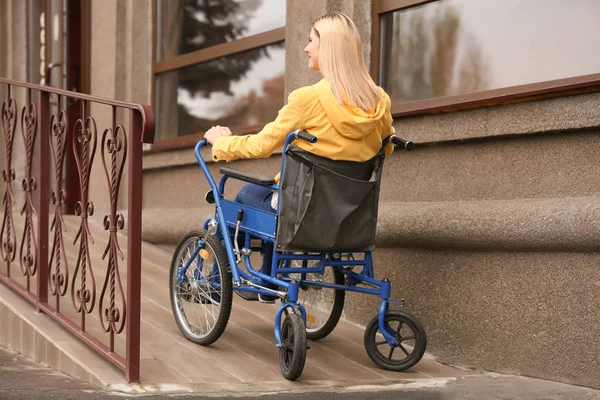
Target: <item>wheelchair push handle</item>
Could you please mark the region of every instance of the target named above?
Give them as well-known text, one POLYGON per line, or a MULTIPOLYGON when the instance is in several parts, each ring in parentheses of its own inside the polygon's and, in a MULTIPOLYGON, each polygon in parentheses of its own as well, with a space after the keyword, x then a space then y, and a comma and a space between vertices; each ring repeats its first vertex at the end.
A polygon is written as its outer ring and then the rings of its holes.
POLYGON ((391 135, 391 142, 396 146, 401 147, 408 151, 410 151, 414 149, 414 143, 410 141, 405 140, 397 136, 393 135, 392 137, 391 135))
POLYGON ((308 133, 302 130, 298 130, 294 132, 295 137, 302 140, 306 141, 310 143, 315 143, 317 142, 317 138, 315 136, 308 133))

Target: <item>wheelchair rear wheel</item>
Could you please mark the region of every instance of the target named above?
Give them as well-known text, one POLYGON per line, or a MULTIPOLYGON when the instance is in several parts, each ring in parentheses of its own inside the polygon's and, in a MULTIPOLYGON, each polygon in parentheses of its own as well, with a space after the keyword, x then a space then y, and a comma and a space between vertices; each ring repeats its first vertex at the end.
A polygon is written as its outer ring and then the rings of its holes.
POLYGON ((368 355, 375 364, 387 370, 396 371, 403 371, 410 368, 419 362, 425 352, 427 341, 425 330, 417 319, 410 314, 400 311, 387 311, 384 316, 386 329, 399 343, 397 346, 390 346, 379 331, 379 325, 378 316, 374 317, 367 326, 364 338, 364 344, 368 355))
POLYGON ((224 248, 218 239, 213 236, 207 236, 207 232, 203 230, 196 230, 188 233, 182 238, 175 251, 171 262, 169 283, 172 311, 179 329, 187 339, 201 345, 208 345, 216 341, 224 331, 230 315, 232 303, 232 279, 227 257, 224 248), (182 270, 195 253, 197 254, 192 261, 184 274, 182 270), (199 240, 203 239, 203 248, 198 249, 199 240))
POLYGON ((282 345, 279 350, 280 367, 283 377, 289 380, 296 380, 301 374, 305 364, 307 349, 307 340, 305 327, 301 315, 294 313, 288 313, 283 322, 281 331, 282 345))
MULTIPOLYGON (((313 286, 309 284, 300 285, 299 297, 299 301, 305 309, 307 314, 306 329, 307 339, 312 340, 317 340, 322 339, 329 335, 334 329, 339 321, 343 310, 345 298, 345 291, 335 289, 313 286)), ((319 282, 334 283, 340 285, 344 285, 345 279, 344 275, 335 267, 326 267, 323 275, 311 273, 306 274, 305 280, 319 282)), ((299 273, 294 275, 299 278, 299 273)))

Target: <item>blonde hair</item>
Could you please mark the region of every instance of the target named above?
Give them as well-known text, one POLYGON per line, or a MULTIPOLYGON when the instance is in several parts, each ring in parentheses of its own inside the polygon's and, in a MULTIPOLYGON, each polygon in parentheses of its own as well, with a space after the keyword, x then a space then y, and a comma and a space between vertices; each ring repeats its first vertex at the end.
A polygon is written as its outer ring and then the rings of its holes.
POLYGON ((367 71, 362 51, 362 42, 356 26, 349 17, 341 13, 330 13, 319 18, 313 23, 313 28, 320 41, 319 58, 319 68, 325 78, 330 84, 335 96, 341 104, 345 102, 350 105, 358 107, 365 111, 375 109, 381 97, 381 92, 367 71))

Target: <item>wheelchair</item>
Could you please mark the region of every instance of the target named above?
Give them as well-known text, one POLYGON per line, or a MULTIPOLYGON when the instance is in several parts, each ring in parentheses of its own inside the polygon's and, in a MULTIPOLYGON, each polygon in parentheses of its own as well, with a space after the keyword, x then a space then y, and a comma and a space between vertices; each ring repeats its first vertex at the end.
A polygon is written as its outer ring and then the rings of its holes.
POLYGON ((333 331, 341 316, 347 291, 363 293, 381 297, 378 313, 367 325, 364 336, 364 346, 369 357, 379 367, 393 371, 404 371, 418 363, 426 350, 427 340, 424 328, 413 315, 399 310, 392 310, 390 306, 404 306, 403 302, 390 300, 391 281, 375 279, 372 253, 374 246, 380 181, 385 155, 384 148, 390 142, 411 151, 413 144, 395 136, 385 139, 378 154, 368 162, 334 161, 303 151, 292 144, 299 139, 316 144, 317 138, 303 131, 294 131, 286 138, 281 165, 281 181, 278 185, 273 178, 225 167, 220 169, 222 176, 218 187, 199 151, 208 142, 201 140, 195 147, 195 156, 210 185, 206 200, 215 206, 215 216, 206 221, 203 228, 189 232, 180 241, 174 253, 170 268, 169 281, 171 306, 178 328, 188 340, 204 346, 214 343, 224 332, 231 312, 233 291, 241 295, 250 293, 271 296, 282 300, 274 319, 274 335, 278 347, 281 372, 287 380, 295 380, 303 373, 308 347, 307 340, 323 339, 333 331), (225 183, 231 178, 271 188, 278 196, 277 212, 268 212, 225 199, 225 183), (266 244, 274 246, 270 276, 252 267, 251 255, 257 252, 264 253, 266 244))

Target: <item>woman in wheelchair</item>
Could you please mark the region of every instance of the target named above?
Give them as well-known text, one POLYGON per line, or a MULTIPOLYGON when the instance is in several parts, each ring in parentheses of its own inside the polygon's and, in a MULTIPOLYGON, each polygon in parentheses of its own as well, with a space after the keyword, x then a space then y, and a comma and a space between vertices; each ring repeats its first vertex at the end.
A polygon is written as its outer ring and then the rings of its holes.
POLYGON ((359 34, 352 20, 344 14, 334 13, 318 18, 311 28, 306 49, 309 69, 321 71, 323 79, 314 85, 300 88, 292 92, 275 120, 254 135, 234 136, 228 128, 217 126, 208 130, 196 147, 196 156, 211 186, 211 201, 216 207, 215 218, 206 222, 205 229, 191 232, 182 239, 173 257, 170 279, 172 309, 179 328, 188 339, 203 345, 212 344, 224 331, 231 308, 231 292, 257 294, 262 302, 273 302, 276 295, 283 300, 275 318, 275 335, 280 351, 280 367, 285 378, 293 380, 299 377, 304 366, 308 339, 316 340, 327 336, 334 328, 342 313, 345 290, 381 296, 379 313, 369 324, 365 333, 365 347, 371 359, 385 369, 400 371, 410 368, 420 360, 426 348, 426 337, 422 325, 408 313, 390 310, 390 304, 403 305, 390 300, 390 281, 374 279, 371 252, 374 246, 379 186, 384 159, 397 144, 409 149, 412 144, 394 136, 390 97, 374 83, 365 66, 359 34), (229 168, 220 169, 224 176, 218 188, 198 150, 207 143, 212 145, 213 161, 231 161, 244 158, 266 158, 284 146, 281 172, 273 180, 229 168), (316 322, 311 307, 322 309, 323 304, 313 305, 299 299, 308 289, 334 292, 323 321, 316 322), (224 199, 224 186, 228 177, 254 182, 244 185, 233 201, 224 199), (251 268, 250 255, 256 249, 265 254, 260 272, 251 268), (189 307, 205 307, 205 321, 192 322, 193 315, 189 307), (250 238, 262 240, 259 248, 251 246, 250 238), (325 281, 325 272, 332 272, 332 282, 325 281), (243 260, 248 273, 237 267, 243 260))
MULTIPOLYGON (((308 58, 308 69, 321 71, 324 78, 317 84, 295 90, 288 96, 288 104, 280 111, 276 120, 263 128, 257 135, 233 136, 228 128, 217 126, 207 131, 204 138, 213 145, 212 154, 215 161, 231 161, 243 158, 267 158, 275 151, 282 148, 289 133, 295 130, 302 130, 316 137, 319 142, 314 144, 297 140, 296 146, 313 154, 334 160, 367 161, 374 157, 381 148, 383 139, 393 134, 390 98, 381 88, 377 87, 368 72, 363 59, 362 42, 356 27, 351 19, 343 14, 328 14, 316 20, 309 34, 308 44, 304 50, 308 58)), ((250 183, 242 188, 235 201, 268 211, 274 211, 276 206, 272 189, 250 183)), ((268 243, 261 271, 270 275, 272 246, 268 243)), ((387 153, 391 153, 393 146, 390 142, 387 153)), ((272 297, 265 299, 261 294, 260 299, 272 301, 272 297)))

